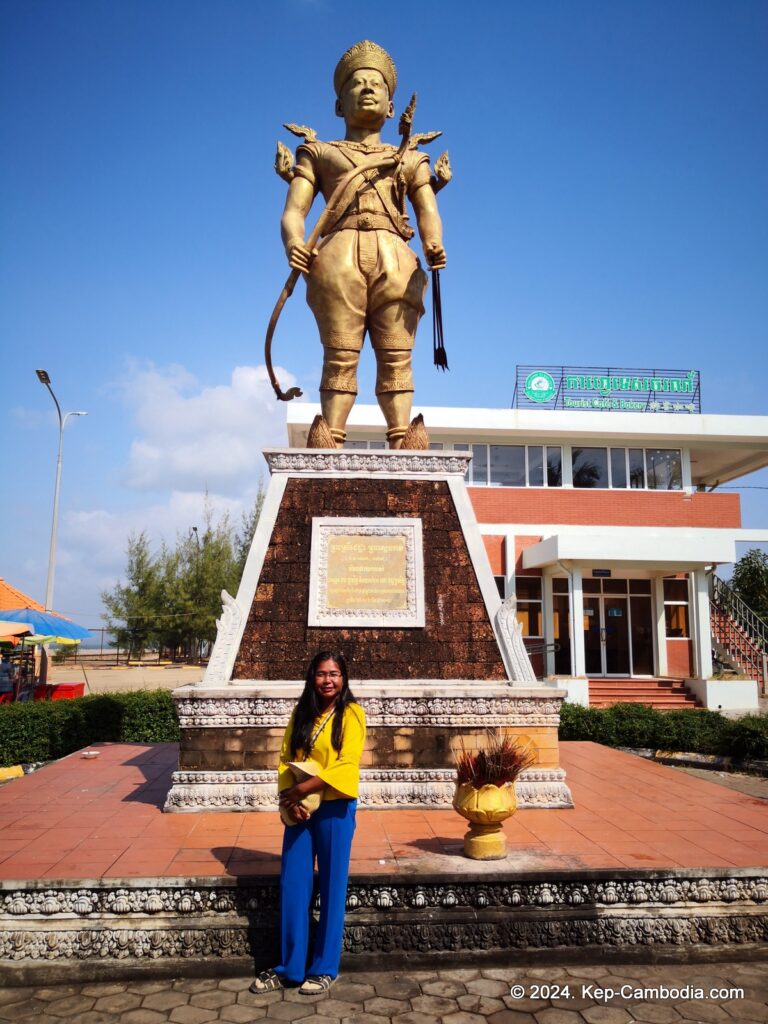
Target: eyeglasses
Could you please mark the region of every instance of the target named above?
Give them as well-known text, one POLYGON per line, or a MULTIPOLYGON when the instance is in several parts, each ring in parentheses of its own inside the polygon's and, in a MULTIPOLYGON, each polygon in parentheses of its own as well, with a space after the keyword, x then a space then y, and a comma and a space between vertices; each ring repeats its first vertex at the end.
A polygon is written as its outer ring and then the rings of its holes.
POLYGON ((326 679, 334 681, 342 678, 342 673, 338 671, 332 671, 328 672, 315 672, 315 679, 326 679))

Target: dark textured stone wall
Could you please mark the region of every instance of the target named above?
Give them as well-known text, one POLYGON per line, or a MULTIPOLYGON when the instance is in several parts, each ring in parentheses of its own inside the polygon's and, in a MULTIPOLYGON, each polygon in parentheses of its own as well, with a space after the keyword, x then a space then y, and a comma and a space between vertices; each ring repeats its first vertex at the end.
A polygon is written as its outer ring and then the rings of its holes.
POLYGON ((372 680, 429 678, 498 680, 507 678, 447 483, 429 480, 298 479, 288 481, 232 675, 234 679, 303 679, 311 656, 319 649, 338 649, 347 657, 353 678, 372 680), (311 628, 307 627, 311 525, 314 516, 420 517, 423 525, 426 624, 424 628, 389 629, 371 628, 311 628))

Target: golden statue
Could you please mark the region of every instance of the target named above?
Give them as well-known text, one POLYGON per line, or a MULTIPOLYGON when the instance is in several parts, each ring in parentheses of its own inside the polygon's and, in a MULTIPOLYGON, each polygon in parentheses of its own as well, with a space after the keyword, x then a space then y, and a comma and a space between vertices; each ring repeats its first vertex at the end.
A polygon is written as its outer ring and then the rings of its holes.
MULTIPOLYGON (((435 193, 452 177, 446 152, 437 160, 433 177, 427 155, 416 149, 441 133, 411 134, 415 95, 400 122, 401 146, 381 142, 381 128, 394 114, 393 100, 398 75, 391 57, 377 44, 363 40, 344 53, 335 70, 336 113, 345 121, 345 139, 324 143, 308 128, 287 123, 286 128, 305 140, 297 150, 295 167, 291 152, 279 142, 275 170, 290 184, 280 229, 292 272, 271 321, 267 342, 268 366, 278 398, 294 398, 297 388, 283 396, 271 370, 269 347, 277 317, 300 273, 307 282, 307 301, 315 317, 325 351, 320 388, 322 419, 309 443, 344 445, 346 422, 357 393, 357 367, 366 331, 377 359, 376 395, 387 425, 389 447, 401 448, 409 427, 413 396, 412 351, 428 278, 408 242, 414 235, 405 205, 410 200, 428 267, 435 272, 447 266, 435 193), (312 235, 305 242, 305 220, 319 191, 327 205, 312 235)), ((421 447, 419 440, 405 446, 421 447)))

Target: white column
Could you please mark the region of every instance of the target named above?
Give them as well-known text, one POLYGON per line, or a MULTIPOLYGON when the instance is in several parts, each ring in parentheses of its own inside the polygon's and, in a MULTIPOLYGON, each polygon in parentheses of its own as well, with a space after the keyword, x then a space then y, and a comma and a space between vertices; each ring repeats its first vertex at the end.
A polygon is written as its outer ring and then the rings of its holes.
POLYGON ((708 584, 706 573, 703 568, 689 574, 689 597, 693 638, 694 661, 696 678, 707 679, 712 676, 713 669, 711 652, 712 646, 708 584))
POLYGON ((662 576, 658 576, 653 579, 655 633, 657 656, 657 662, 656 671, 659 676, 665 676, 669 674, 667 657, 666 626, 664 604, 664 589, 662 576))
POLYGON ((582 582, 582 568, 574 567, 571 571, 571 612, 572 674, 576 677, 586 677, 583 621, 584 617, 584 608, 582 582))
MULTIPOLYGON (((545 644, 553 644, 555 640, 554 631, 553 597, 552 588, 552 568, 545 568, 542 575, 543 623, 544 640, 545 644)), ((546 648, 545 653, 545 674, 550 676, 555 674, 555 657, 554 650, 546 648)))
POLYGON ((515 559, 516 549, 516 534, 507 532, 504 536, 504 543, 503 547, 504 559, 504 572, 506 581, 505 588, 505 597, 516 593, 516 563, 515 559))

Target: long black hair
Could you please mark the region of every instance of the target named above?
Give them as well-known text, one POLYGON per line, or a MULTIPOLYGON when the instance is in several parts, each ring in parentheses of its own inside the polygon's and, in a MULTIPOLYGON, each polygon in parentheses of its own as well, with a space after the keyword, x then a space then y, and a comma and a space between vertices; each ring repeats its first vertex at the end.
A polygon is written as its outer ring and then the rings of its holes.
POLYGON ((347 665, 344 657, 340 652, 320 651, 314 657, 308 667, 304 689, 296 706, 290 745, 292 758, 297 758, 301 750, 305 759, 309 757, 310 751, 309 747, 316 720, 322 713, 315 686, 315 674, 319 665, 324 661, 329 660, 334 661, 342 675, 342 688, 337 698, 333 715, 331 741, 335 751, 340 751, 342 745, 344 712, 348 705, 356 702, 350 689, 347 665))

